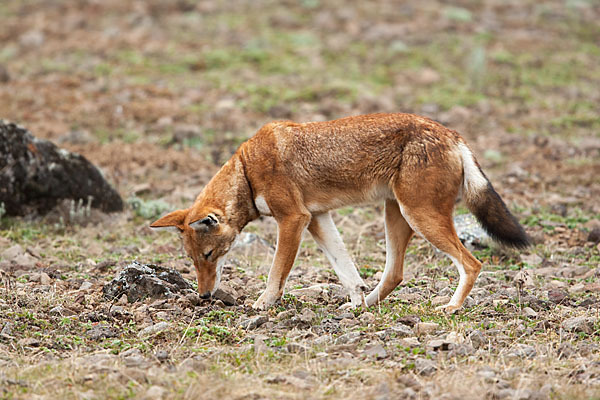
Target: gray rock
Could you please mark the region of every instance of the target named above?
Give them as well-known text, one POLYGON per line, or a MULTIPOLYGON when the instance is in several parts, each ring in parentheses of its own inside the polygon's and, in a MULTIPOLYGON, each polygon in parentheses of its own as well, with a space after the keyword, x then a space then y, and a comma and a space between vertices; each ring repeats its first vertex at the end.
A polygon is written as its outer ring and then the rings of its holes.
POLYGON ((511 348, 509 354, 507 355, 519 358, 534 358, 537 354, 537 352, 534 347, 529 345, 523 344, 516 344, 511 348))
POLYGON ((380 344, 374 344, 376 345, 371 345, 364 349, 363 355, 369 358, 372 358, 380 360, 388 357, 388 353, 384 347, 380 344))
POLYGON ((427 376, 429 376, 433 374, 437 371, 437 367, 434 361, 424 358, 417 358, 415 361, 415 368, 416 372, 420 375, 427 376))
POLYGON ((0 120, 0 202, 4 203, 7 215, 25 215, 34 212, 43 214, 51 210, 63 199, 87 202, 91 197, 91 207, 98 208, 106 212, 122 211, 123 202, 120 196, 106 181, 99 170, 83 156, 60 149, 50 142, 36 138, 27 130, 12 123, 0 120))
POLYGON ((105 298, 112 300, 120 297, 125 294, 129 303, 133 303, 146 298, 169 298, 173 297, 175 293, 193 289, 191 285, 176 270, 159 266, 148 264, 143 264, 136 261, 123 268, 114 279, 103 287, 103 294, 105 298))
POLYGON ((299 343, 291 342, 286 344, 286 348, 289 353, 306 353, 310 352, 310 347, 304 345, 299 343))
POLYGON ((340 336, 335 340, 335 344, 348 344, 355 343, 359 340, 361 335, 360 332, 352 331, 354 332, 349 332, 345 334, 340 336))
POLYGON ((474 330, 469 336, 472 346, 476 349, 478 349, 486 345, 487 345, 488 341, 487 337, 480 331, 478 330, 474 330))
POLYGON ((563 321, 562 325, 563 329, 573 332, 583 332, 589 334, 593 332, 595 320, 593 317, 581 316, 577 317, 566 319, 568 320, 563 321))
POLYGON ((58 316, 71 316, 76 314, 75 312, 66 308, 61 305, 59 305, 49 310, 49 314, 51 315, 58 316))
POLYGON ((11 337, 12 333, 12 330, 14 326, 11 322, 6 322, 3 327, 1 331, 0 330, 0 335, 4 336, 5 337, 11 337))
POLYGON ((90 340, 98 341, 107 338, 112 338, 117 336, 116 330, 110 326, 104 325, 97 325, 89 329, 86 334, 90 340))
POLYGON ((163 321, 156 324, 146 327, 137 335, 141 337, 154 335, 164 331, 169 328, 169 323, 163 321))
POLYGON ((479 224, 474 216, 470 214, 462 214, 454 217, 454 223, 457 234, 462 243, 471 248, 476 247, 489 247, 491 240, 483 228, 479 224))
POLYGON ((169 358, 169 352, 165 350, 158 350, 155 352, 155 356, 160 362, 164 362, 168 360, 169 358))
POLYGON ((316 313, 309 308, 305 308, 301 311, 303 312, 298 316, 298 320, 305 323, 310 324, 315 320, 317 316, 316 313))
POLYGON ((256 329, 268 321, 267 317, 263 315, 258 315, 251 318, 241 321, 240 324, 241 327, 247 330, 251 330, 256 329))
POLYGON ((206 370, 207 368, 206 364, 202 359, 194 357, 186 359, 179 366, 180 369, 189 371, 198 372, 202 372, 206 370))
POLYGON ((414 335, 413 330, 408 326, 400 323, 393 326, 388 329, 390 333, 396 337, 400 337, 402 338, 406 337, 410 337, 414 335))

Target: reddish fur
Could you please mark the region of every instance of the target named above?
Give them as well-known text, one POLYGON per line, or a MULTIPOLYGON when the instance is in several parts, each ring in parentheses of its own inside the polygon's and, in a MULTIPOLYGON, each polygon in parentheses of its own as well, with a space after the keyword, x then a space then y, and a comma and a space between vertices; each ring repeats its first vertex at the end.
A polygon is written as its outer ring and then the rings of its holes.
POLYGON ((177 226, 182 232, 186 249, 197 267, 199 291, 211 290, 216 261, 228 251, 235 236, 249 222, 259 216, 254 201, 258 195, 263 197, 278 225, 278 247, 266 291, 257 302, 257 306, 267 306, 281 296, 287 276, 294 262, 303 230, 309 225, 312 216, 347 205, 386 201, 386 223, 390 231, 389 239, 397 252, 392 272, 383 283, 378 300, 382 299, 401 282, 404 251, 414 229, 440 250, 463 262, 468 277, 466 290, 461 294, 460 305, 470 290, 482 266, 462 245, 456 235, 451 217, 456 197, 463 185, 463 169, 461 157, 456 150, 458 143, 464 141, 457 133, 429 119, 411 114, 372 114, 330 121, 300 124, 288 121, 270 123, 262 127, 253 137, 243 144, 204 189, 189 209, 176 211, 152 223, 152 227, 177 226), (188 225, 209 215, 215 214, 220 224, 208 230, 194 230, 188 225), (207 261, 202 255, 210 249, 214 252, 207 261))

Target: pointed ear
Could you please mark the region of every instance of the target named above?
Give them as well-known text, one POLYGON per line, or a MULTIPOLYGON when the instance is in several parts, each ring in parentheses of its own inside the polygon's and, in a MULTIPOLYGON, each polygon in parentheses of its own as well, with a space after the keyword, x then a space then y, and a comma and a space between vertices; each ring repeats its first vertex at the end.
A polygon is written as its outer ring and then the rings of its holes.
POLYGON ((181 210, 174 211, 162 217, 151 224, 150 227, 159 230, 165 229, 170 230, 174 230, 177 232, 182 232, 185 218, 190 210, 185 209, 181 210))
POLYGON ((188 225, 197 231, 202 230, 206 231, 218 225, 219 223, 218 219, 213 213, 209 214, 205 217, 191 223, 188 225))

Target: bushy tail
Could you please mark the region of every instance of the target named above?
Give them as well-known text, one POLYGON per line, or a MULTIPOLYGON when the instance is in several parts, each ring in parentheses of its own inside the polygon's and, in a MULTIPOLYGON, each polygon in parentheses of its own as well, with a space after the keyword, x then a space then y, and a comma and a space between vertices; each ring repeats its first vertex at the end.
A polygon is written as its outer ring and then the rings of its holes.
POLYGON ((464 177, 463 188, 463 195, 466 205, 492 239, 510 247, 521 248, 527 247, 530 243, 529 239, 524 230, 515 217, 511 214, 506 205, 487 178, 477 163, 470 150, 464 143, 459 143, 459 147, 463 164, 464 177))

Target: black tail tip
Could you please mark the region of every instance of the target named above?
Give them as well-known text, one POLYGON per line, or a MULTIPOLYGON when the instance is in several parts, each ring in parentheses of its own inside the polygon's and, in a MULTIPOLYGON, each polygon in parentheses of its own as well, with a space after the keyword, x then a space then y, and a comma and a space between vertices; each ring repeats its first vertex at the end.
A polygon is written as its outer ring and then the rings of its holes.
POLYGON ((496 191, 493 189, 492 185, 488 183, 487 189, 482 192, 475 202, 472 203, 470 208, 473 213, 484 229, 492 239, 506 246, 519 249, 523 249, 531 245, 530 239, 518 221, 511 213, 496 191))

